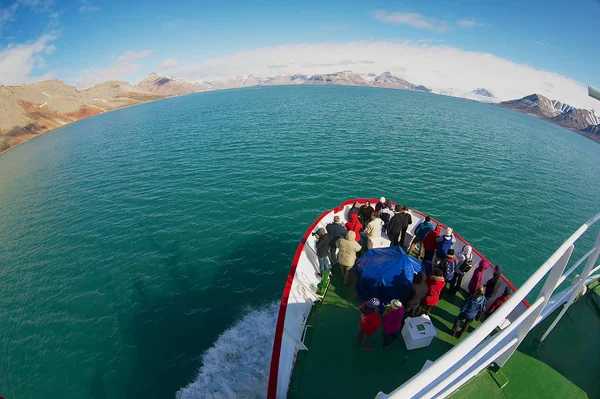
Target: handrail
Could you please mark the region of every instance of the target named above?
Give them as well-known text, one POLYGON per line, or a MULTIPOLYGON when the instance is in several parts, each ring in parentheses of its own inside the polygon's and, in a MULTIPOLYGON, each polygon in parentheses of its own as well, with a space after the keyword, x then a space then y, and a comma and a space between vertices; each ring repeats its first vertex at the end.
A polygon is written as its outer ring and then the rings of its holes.
MULTIPOLYGON (((463 376, 460 381, 472 378, 476 370, 468 370, 469 360, 483 348, 490 348, 499 342, 500 338, 494 339, 490 342, 483 343, 489 335, 518 305, 548 274, 544 286, 535 303, 507 328, 505 332, 499 334, 504 338, 512 337, 518 339, 511 349, 501 355, 499 365, 503 365, 537 322, 537 318, 545 308, 561 277, 573 251, 574 244, 590 227, 600 220, 600 213, 591 218, 572 234, 508 300, 469 336, 427 368, 426 372, 421 372, 399 387, 388 395, 381 392, 377 395, 377 399, 390 398, 428 398, 439 392, 446 392, 455 379, 449 378, 464 372, 463 376), (457 366, 459 371, 454 371, 457 366)), ((598 233, 593 249, 587 257, 587 262, 583 272, 575 285, 569 289, 569 298, 563 312, 568 308, 590 275, 597 259, 600 254, 600 233, 598 233)), ((498 356, 491 355, 486 358, 487 365, 499 357, 498 356)), ((550 328, 545 335, 549 334, 550 328)))

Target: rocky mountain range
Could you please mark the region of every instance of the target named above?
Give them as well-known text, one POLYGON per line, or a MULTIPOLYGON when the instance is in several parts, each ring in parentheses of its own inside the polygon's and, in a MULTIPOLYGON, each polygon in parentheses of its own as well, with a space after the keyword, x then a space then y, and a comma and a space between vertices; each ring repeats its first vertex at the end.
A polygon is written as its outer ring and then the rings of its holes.
POLYGON ((497 104, 500 106, 547 120, 570 129, 600 142, 600 118, 592 111, 585 109, 579 109, 564 103, 555 100, 551 100, 546 97, 539 94, 533 94, 517 100, 507 101, 497 104))
MULTIPOLYGON (((136 104, 166 97, 208 91, 257 86, 296 85, 334 85, 375 87, 427 92, 432 92, 426 87, 409 82, 388 72, 380 74, 358 74, 351 71, 343 71, 335 73, 308 76, 300 74, 281 75, 265 78, 252 76, 238 76, 223 80, 192 82, 177 79, 152 73, 135 85, 119 81, 106 82, 81 90, 57 80, 46 81, 20 86, 0 86, 0 152, 45 132, 84 118, 125 106, 136 104)), ((518 100, 503 102, 498 105, 554 122, 600 142, 600 130, 598 117, 591 111, 575 108, 561 102, 550 100, 538 94, 534 94, 518 100)), ((486 89, 479 88, 469 93, 458 94, 453 89, 437 93, 463 97, 485 102, 494 102, 495 96, 486 89)))
POLYGON ((406 90, 431 91, 423 86, 415 85, 388 72, 378 75, 361 75, 346 70, 338 73, 308 76, 299 74, 282 75, 265 78, 251 76, 237 76, 226 80, 190 82, 152 73, 142 80, 135 86, 125 82, 114 81, 106 82, 81 90, 57 80, 53 80, 20 86, 0 86, 0 152, 45 132, 84 118, 125 106, 131 105, 166 97, 207 91, 256 86, 295 85, 338 85, 382 87, 406 90))
POLYGON ((79 90, 58 80, 50 80, 21 86, 0 86, 0 152, 40 134, 78 120, 117 108, 161 98, 163 97, 141 89, 124 82, 112 81, 99 84, 87 89, 79 90))

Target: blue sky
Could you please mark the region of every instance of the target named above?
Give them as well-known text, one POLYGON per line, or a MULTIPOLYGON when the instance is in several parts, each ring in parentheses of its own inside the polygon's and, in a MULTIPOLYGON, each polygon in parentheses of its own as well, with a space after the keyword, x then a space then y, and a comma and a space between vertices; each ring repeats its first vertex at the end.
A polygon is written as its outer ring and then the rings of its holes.
MULTIPOLYGON (((239 52, 276 46, 339 44, 362 41, 373 42, 409 42, 415 45, 449 47, 473 53, 490 53, 499 58, 571 78, 580 83, 600 85, 600 39, 600 2, 596 0, 552 1, 505 1, 499 2, 463 0, 457 3, 435 0, 420 2, 396 1, 305 1, 301 2, 283 1, 148 1, 140 2, 88 0, 69 1, 49 0, 0 0, 0 84, 16 84, 41 78, 55 77, 80 85, 93 82, 96 76, 136 81, 150 72, 171 69, 184 75, 203 75, 202 70, 185 68, 239 52), (16 49, 29 50, 30 58, 23 54, 14 55, 16 49), (166 64, 168 68, 159 67, 166 59, 177 60, 166 64)), ((444 67, 444 59, 439 59, 439 69, 444 67)), ((318 60, 318 50, 310 55, 318 60)))

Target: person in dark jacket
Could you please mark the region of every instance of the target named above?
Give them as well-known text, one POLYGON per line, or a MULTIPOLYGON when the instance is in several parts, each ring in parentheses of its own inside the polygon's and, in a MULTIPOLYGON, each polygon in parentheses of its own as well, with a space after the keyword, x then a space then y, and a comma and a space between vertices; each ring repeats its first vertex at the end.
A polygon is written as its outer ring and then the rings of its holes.
POLYGON ((360 207, 358 202, 355 202, 348 212, 347 220, 351 220, 351 216, 355 213, 358 217, 359 213, 360 207))
POLYGON ((408 212, 408 208, 398 205, 396 205, 395 211, 397 212, 391 220, 389 224, 388 232, 388 236, 391 242, 391 246, 404 246, 404 242, 406 234, 408 228, 412 222, 412 217, 408 212))
POLYGON ((502 281, 502 277, 501 275, 502 271, 502 267, 500 265, 496 265, 493 277, 485 283, 485 296, 488 301, 497 294, 500 287, 502 281))
MULTIPOLYGON (((409 247, 408 254, 411 254, 418 243, 421 244, 425 237, 434 227, 431 221, 430 216, 426 216, 425 220, 418 225, 415 229, 415 235, 409 247)), ((422 258, 424 254, 424 246, 420 245, 420 248, 418 258, 422 258)))
POLYGON ((486 304, 486 299, 484 296, 484 286, 478 286, 475 294, 468 297, 463 303, 458 316, 453 325, 452 332, 452 336, 460 339, 463 334, 467 329, 474 319, 479 318, 484 313, 486 304), (458 331, 461 322, 463 322, 462 329, 458 331))
POLYGON ((359 219, 361 222, 363 226, 365 226, 370 222, 371 214, 375 211, 371 205, 370 201, 367 200, 364 205, 362 205, 359 209, 359 219))
POLYGON ((392 203, 388 200, 386 204, 386 207, 380 210, 378 215, 380 219, 384 222, 384 226, 383 227, 386 232, 387 233, 389 226, 389 224, 391 220, 395 214, 394 210, 392 203))
POLYGON ((434 255, 438 245, 437 239, 440 235, 440 230, 441 228, 438 224, 434 229, 427 234, 424 239, 422 245, 424 248, 424 260, 427 261, 433 262, 434 255))
POLYGON ((444 278, 446 282, 451 284, 455 274, 455 254, 454 249, 450 248, 447 253, 445 258, 442 262, 440 266, 443 272, 444 278))
POLYGON ((312 233, 316 236, 316 250, 319 263, 319 276, 321 276, 325 270, 330 270, 329 260, 328 258, 330 245, 330 241, 327 232, 324 228, 319 228, 316 233, 312 233))
POLYGON ((404 303, 405 311, 404 318, 411 317, 416 317, 420 315, 421 303, 424 297, 427 295, 429 288, 426 282, 426 275, 424 271, 415 274, 413 281, 411 285, 411 291, 408 298, 404 303))
POLYGON ((337 256, 337 249, 336 244, 338 239, 346 237, 347 231, 345 227, 341 225, 340 221, 340 217, 336 215, 332 223, 330 223, 326 226, 326 230, 329 237, 330 245, 330 252, 329 254, 331 265, 338 263, 337 256))
POLYGON ((385 197, 381 197, 375 206, 375 212, 377 212, 377 213, 381 210, 387 207, 387 203, 385 197))

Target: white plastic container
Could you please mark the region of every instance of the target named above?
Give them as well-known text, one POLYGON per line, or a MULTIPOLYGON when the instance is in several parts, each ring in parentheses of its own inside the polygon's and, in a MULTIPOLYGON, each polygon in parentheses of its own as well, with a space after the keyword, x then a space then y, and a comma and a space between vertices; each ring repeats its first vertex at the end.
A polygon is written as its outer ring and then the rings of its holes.
POLYGON ((429 316, 425 315, 419 317, 407 318, 401 332, 407 350, 411 350, 426 347, 430 345, 433 339, 437 334, 435 329, 429 316))

